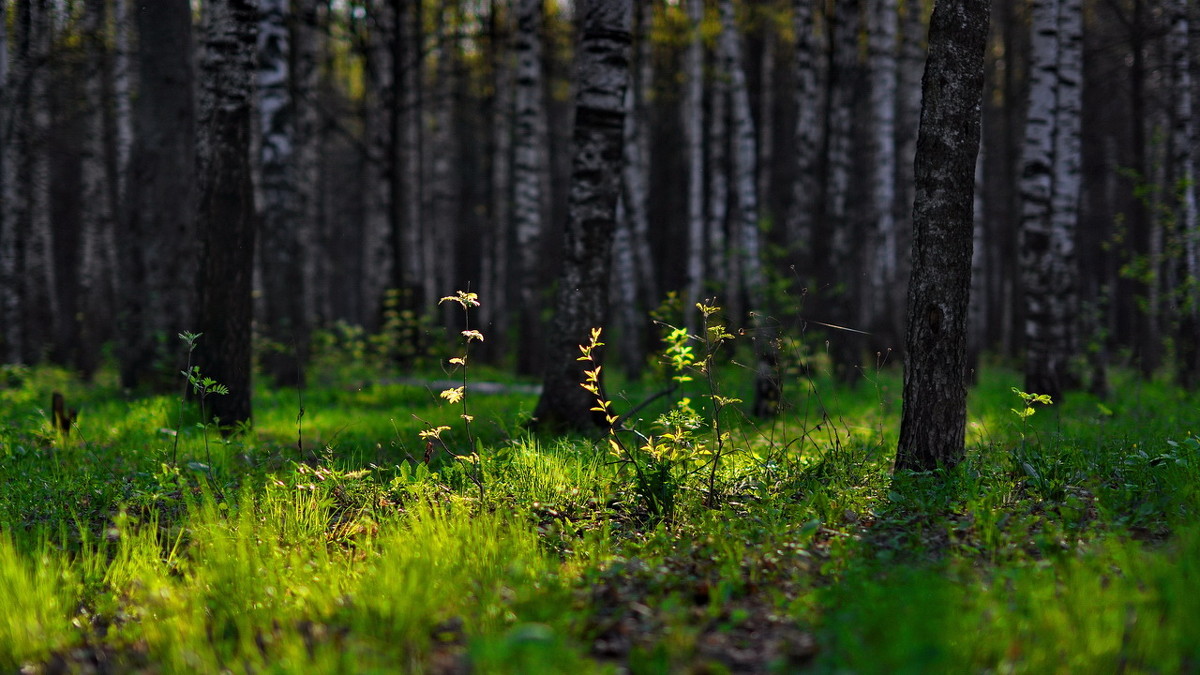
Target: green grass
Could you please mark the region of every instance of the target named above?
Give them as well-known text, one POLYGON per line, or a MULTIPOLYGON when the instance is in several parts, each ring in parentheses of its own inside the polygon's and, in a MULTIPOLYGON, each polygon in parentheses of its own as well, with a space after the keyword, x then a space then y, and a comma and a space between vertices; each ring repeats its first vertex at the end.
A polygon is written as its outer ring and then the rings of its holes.
MULTIPOLYGON (((987 369, 969 398, 968 461, 948 475, 891 475, 902 385, 896 370, 871 371, 855 388, 840 387, 824 376, 789 378, 789 407, 778 420, 761 423, 726 410, 727 447, 710 494, 707 456, 715 442, 705 420, 652 462, 673 502, 666 514, 648 507, 646 489, 602 438, 530 436, 523 427, 536 400, 530 393, 469 394, 480 464, 471 464, 459 413, 419 379, 339 370, 329 363, 308 391, 256 389, 254 431, 223 439, 185 408, 180 430, 178 396, 129 396, 105 372, 90 386, 49 367, 0 370, 0 626, 0 672, 104 669, 115 672, 666 672, 1176 672, 1200 669, 1200 440, 1200 396, 1119 373, 1108 401, 1077 393, 1021 421, 1015 372, 987 369), (52 389, 82 411, 70 436, 54 433, 46 415, 52 389), (421 429, 449 425, 428 465, 421 429)), ((641 434, 662 434, 654 421, 685 393, 702 412, 704 389, 696 382, 638 413, 641 434)), ((607 388, 620 414, 661 386, 613 379, 607 388)), ((720 371, 722 394, 750 399, 747 371, 731 364, 720 371)), ((638 437, 623 433, 622 440, 638 454, 638 437)))

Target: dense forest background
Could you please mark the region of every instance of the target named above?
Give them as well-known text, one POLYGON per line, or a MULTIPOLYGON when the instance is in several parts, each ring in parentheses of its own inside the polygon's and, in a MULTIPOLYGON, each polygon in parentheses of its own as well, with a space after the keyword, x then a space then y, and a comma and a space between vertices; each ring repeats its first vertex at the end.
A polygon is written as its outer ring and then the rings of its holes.
MULTIPOLYGON (((89 376, 110 354, 128 387, 172 381, 184 352, 175 335, 202 331, 211 345, 227 341, 215 326, 228 315, 251 314, 261 370, 283 385, 301 384, 315 335, 381 334, 390 358, 403 365, 423 354, 442 325, 459 331, 463 314, 437 301, 461 288, 482 298, 472 326, 487 335, 479 356, 531 376, 541 373, 569 202, 578 25, 571 3, 536 0, 273 0, 190 3, 185 0, 0 0, 0 180, 4 192, 0 218, 0 362, 62 362, 89 376)), ((636 373, 659 341, 652 317, 697 326, 695 303, 713 297, 734 327, 792 332, 850 381, 864 368, 902 360, 917 130, 930 3, 908 0, 635 1, 618 223, 611 251, 609 359, 636 373)), ((1149 375, 1167 366, 1189 387, 1197 382, 1196 108, 1200 5, 1190 0, 995 0, 992 7, 976 200, 969 350, 1023 360, 1029 390, 1054 393, 1082 384, 1103 392, 1109 364, 1130 365, 1149 375)))

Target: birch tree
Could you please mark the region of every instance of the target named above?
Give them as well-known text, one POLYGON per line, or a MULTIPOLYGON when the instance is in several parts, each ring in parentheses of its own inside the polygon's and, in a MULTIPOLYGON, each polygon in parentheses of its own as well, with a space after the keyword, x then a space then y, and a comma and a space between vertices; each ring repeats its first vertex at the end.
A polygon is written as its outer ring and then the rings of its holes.
POLYGON ((196 361, 204 374, 229 388, 229 394, 211 398, 211 414, 224 428, 251 421, 251 369, 252 277, 256 222, 251 166, 251 137, 258 24, 258 3, 252 0, 213 0, 205 5, 208 9, 201 74, 201 100, 198 130, 199 226, 202 239, 199 312, 197 330, 204 335, 198 345, 196 361))
MULTIPOLYGON (((687 169, 687 224, 686 291, 684 314, 688 329, 694 333, 697 329, 697 305, 702 299, 705 271, 704 136, 704 50, 702 30, 704 8, 702 0, 685 0, 688 22, 689 38, 684 55, 684 93, 680 109, 687 169)), ((714 109, 714 116, 721 111, 714 109)))
POLYGON ((1170 24, 1167 39, 1167 51, 1170 64, 1173 103, 1170 145, 1170 172, 1172 192, 1175 198, 1175 227, 1181 258, 1178 264, 1176 299, 1176 342, 1179 350, 1176 368, 1177 379, 1184 388, 1194 389, 1200 382, 1200 316, 1200 262, 1197 258, 1199 230, 1195 184, 1195 144, 1197 140, 1193 111, 1192 50, 1189 32, 1190 20, 1187 0, 1172 0, 1169 7, 1170 24))
POLYGON ((928 58, 922 85, 923 99, 915 167, 914 235, 912 252, 913 268, 907 303, 908 321, 902 419, 895 469, 925 471, 955 467, 963 458, 966 420, 965 347, 972 256, 973 194, 976 160, 979 144, 985 49, 989 18, 989 0, 936 0, 930 24, 928 58))
POLYGON ((592 409, 597 405, 594 396, 582 388, 584 364, 578 361, 579 345, 588 344, 591 329, 604 325, 608 308, 609 265, 620 187, 626 90, 630 80, 629 64, 632 12, 631 0, 586 0, 580 4, 583 14, 581 38, 577 49, 575 119, 568 222, 564 236, 562 269, 557 288, 554 323, 550 335, 543 391, 534 413, 535 425, 544 428, 588 428, 606 424, 592 409))
POLYGON ((550 188, 545 179, 549 166, 549 134, 545 99, 542 48, 543 0, 517 0, 516 64, 514 106, 513 171, 513 224, 518 256, 518 339, 517 368, 521 374, 536 374, 540 363, 539 353, 544 342, 540 314, 542 286, 544 217, 550 188))
POLYGON ((1025 390, 1057 397, 1075 383, 1068 364, 1073 351, 1073 324, 1077 283, 1074 257, 1080 183, 1079 166, 1082 65, 1082 12, 1080 0, 1037 0, 1032 6, 1031 62, 1029 104, 1022 159, 1021 267, 1025 301, 1025 390))
POLYGON ((732 0, 721 0, 719 6, 722 28, 720 43, 721 56, 730 79, 731 118, 733 127, 732 162, 738 209, 737 227, 739 255, 753 333, 754 350, 756 355, 756 379, 753 409, 756 415, 775 415, 781 396, 777 367, 777 336, 766 315, 766 278, 762 263, 759 230, 758 188, 755 173, 757 161, 757 141, 749 97, 742 46, 735 20, 732 0))
POLYGON ((308 245, 312 238, 313 214, 305 212, 300 182, 303 167, 301 160, 312 161, 300 154, 301 140, 298 127, 305 108, 313 103, 297 96, 296 84, 299 80, 291 65, 298 62, 292 46, 300 23, 288 0, 262 0, 258 37, 258 109, 261 131, 260 165, 263 214, 259 258, 263 286, 262 319, 259 328, 268 345, 261 362, 265 372, 280 386, 303 386, 303 367, 308 351, 309 319, 306 312, 311 298, 307 270, 310 266, 308 245))

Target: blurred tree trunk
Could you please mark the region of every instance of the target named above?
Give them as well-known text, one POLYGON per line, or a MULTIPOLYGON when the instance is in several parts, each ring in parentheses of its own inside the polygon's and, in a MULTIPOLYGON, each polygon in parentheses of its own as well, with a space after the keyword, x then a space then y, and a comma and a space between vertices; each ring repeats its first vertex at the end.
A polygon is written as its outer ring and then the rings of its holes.
POLYGON ((738 292, 736 260, 729 249, 730 238, 727 234, 730 223, 729 207, 730 189, 729 77, 722 59, 715 55, 708 90, 709 103, 706 128, 706 142, 703 150, 707 153, 707 269, 706 280, 717 288, 715 294, 733 316, 740 315, 738 292))
POLYGON ((858 334, 856 305, 862 298, 859 275, 864 257, 859 243, 863 234, 851 217, 850 208, 853 162, 855 103, 860 81, 860 67, 858 41, 861 29, 860 0, 841 0, 835 4, 832 19, 825 140, 827 160, 823 223, 829 242, 828 258, 820 282, 823 290, 822 313, 830 324, 852 330, 836 329, 827 337, 836 375, 844 382, 853 382, 861 375, 862 341, 858 334))
MULTIPOLYGON (((432 98, 429 105, 431 132, 431 151, 427 154, 430 165, 429 197, 431 202, 430 215, 424 234, 425 246, 422 265, 427 294, 424 303, 437 303, 437 298, 427 297, 430 290, 441 296, 458 289, 462 284, 457 267, 460 256, 454 245, 459 241, 459 205, 463 195, 460 183, 462 158, 455 128, 456 114, 459 108, 457 99, 458 44, 455 34, 463 26, 457 3, 442 6, 436 25, 435 80, 431 88, 432 98)), ((442 305, 447 322, 458 321, 461 316, 448 304, 442 305)))
POLYGON ((793 186, 793 203, 787 227, 787 240, 790 249, 798 254, 800 272, 806 276, 812 273, 812 243, 820 199, 820 173, 824 106, 822 100, 823 92, 819 84, 817 61, 821 50, 817 33, 815 0, 793 0, 794 28, 796 36, 795 55, 796 85, 794 98, 797 112, 794 140, 796 163, 796 176, 793 186))
POLYGON ((1021 186, 1022 200, 1021 266, 1025 301, 1025 392, 1047 394, 1056 399, 1076 382, 1070 371, 1076 311, 1075 229, 1078 217, 1081 85, 1082 81, 1082 10, 1078 0, 1039 0, 1032 5, 1032 45, 1028 117, 1026 125, 1021 186))
POLYGON ((869 286, 859 323, 873 332, 873 344, 887 349, 899 343, 902 337, 892 329, 898 325, 899 305, 893 302, 890 294, 897 283, 898 235, 895 214, 897 164, 896 119, 898 88, 897 72, 898 0, 868 0, 869 19, 868 46, 872 144, 871 151, 871 205, 869 211, 874 233, 868 240, 872 242, 867 259, 869 286))
POLYGON ((377 2, 369 5, 366 17, 364 48, 365 88, 363 97, 365 210, 363 228, 362 268, 360 320, 369 331, 378 328, 381 319, 385 294, 401 261, 396 258, 393 240, 394 194, 395 176, 398 172, 394 119, 397 107, 398 70, 394 55, 394 45, 397 40, 395 10, 392 3, 377 2))
MULTIPOLYGON (((706 278, 705 271, 704 138, 704 50, 702 30, 704 8, 702 0, 684 0, 688 18, 689 39, 685 49, 683 70, 684 88, 681 107, 682 127, 687 170, 687 225, 686 294, 684 300, 684 315, 687 328, 694 334, 698 328, 696 304, 701 301, 706 278)), ((716 157, 716 145, 710 145, 710 152, 716 157)), ((714 107, 713 116, 720 112, 714 107)))
POLYGON ((113 168, 115 181, 111 181, 116 193, 114 200, 116 207, 115 218, 120 221, 125 217, 122 209, 124 197, 127 193, 128 170, 133 141, 133 122, 130 67, 130 24, 128 0, 114 0, 112 25, 113 35, 112 71, 113 126, 115 135, 115 164, 113 168))
POLYGON ((51 38, 50 8, 47 0, 20 0, 14 4, 14 42, 7 89, 10 105, 6 127, 7 179, 4 191, 4 228, 0 235, 0 270, 6 291, 4 301, 4 329, 5 359, 10 362, 34 363, 47 353, 58 334, 59 316, 49 212, 49 169, 46 144, 49 124, 48 75, 51 38))
POLYGON ((263 371, 280 386, 298 387, 304 384, 303 368, 308 352, 309 319, 306 313, 310 298, 308 268, 313 225, 312 214, 303 210, 308 196, 301 192, 302 159, 301 146, 311 140, 300 135, 299 124, 311 102, 304 99, 297 87, 300 74, 292 65, 299 63, 299 53, 294 50, 302 22, 287 0, 262 0, 258 39, 258 95, 261 142, 260 162, 263 215, 258 249, 263 290, 262 313, 259 330, 266 343, 262 359, 263 371))
POLYGON ((1170 144, 1170 176, 1171 195, 1175 202, 1175 225, 1181 259, 1176 263, 1177 271, 1172 280, 1175 296, 1175 339, 1177 347, 1176 377, 1181 385, 1190 390, 1200 385, 1200 292, 1200 262, 1197 257, 1200 248, 1195 187, 1195 144, 1197 140, 1192 104, 1194 92, 1191 61, 1195 60, 1190 43, 1188 0, 1172 0, 1167 12, 1170 23, 1167 39, 1167 54, 1170 66, 1173 105, 1170 144))
POLYGON ((622 364, 631 377, 639 375, 645 360, 647 315, 657 298, 654 267, 650 248, 648 206, 650 171, 650 136, 651 131, 650 104, 654 74, 651 36, 654 0, 635 0, 635 53, 632 83, 626 94, 624 169, 622 175, 621 211, 614 246, 614 286, 617 297, 617 310, 614 319, 620 339, 618 347, 622 364))
POLYGON ((930 27, 928 60, 923 81, 923 101, 915 167, 913 270, 908 299, 908 325, 902 420, 896 462, 896 470, 928 471, 954 467, 963 459, 966 415, 965 345, 972 251, 973 192, 980 135, 980 113, 984 74, 983 59, 988 30, 989 0, 936 0, 930 27))
MULTIPOLYGON (((895 131, 896 135, 896 195, 894 215, 898 259, 895 274, 895 282, 888 290, 887 301, 895 308, 903 308, 907 297, 907 284, 910 273, 911 262, 907 253, 911 249, 912 219, 914 201, 913 170, 921 103, 921 76, 924 69, 926 54, 925 44, 926 30, 924 4, 919 0, 901 0, 900 44, 897 62, 897 89, 895 131)), ((904 335, 906 321, 902 312, 893 312, 894 335, 904 335)), ((901 340, 889 346, 894 348, 893 358, 902 357, 904 344, 901 340)))
MULTIPOLYGON (((391 287, 403 291, 403 309, 412 309, 419 313, 433 309, 440 295, 436 287, 437 279, 432 269, 435 237, 423 217, 426 187, 424 177, 423 116, 426 105, 423 76, 424 57, 421 0, 400 0, 396 5, 393 51, 393 60, 399 97, 392 112, 392 132, 396 141, 395 150, 398 154, 392 176, 392 237, 394 266, 391 287)), ((451 261, 440 261, 449 267, 451 261)))
POLYGON ((204 374, 229 388, 229 395, 211 397, 210 415, 225 428, 251 422, 251 372, 252 279, 256 225, 251 159, 253 102, 258 24, 258 4, 252 0, 213 0, 205 5, 208 9, 201 75, 201 100, 198 130, 199 227, 202 243, 198 332, 204 333, 197 347, 196 362, 204 374))
POLYGON ((544 216, 550 195, 546 177, 549 164, 549 137, 542 55, 543 0, 517 0, 516 67, 515 81, 513 157, 513 224, 517 246, 518 326, 517 372, 526 375, 537 374, 543 365, 540 355, 546 340, 541 319, 544 261, 542 253, 545 224, 544 216))
POLYGON ((108 149, 109 107, 114 89, 111 85, 109 53, 106 44, 108 18, 105 0, 87 0, 80 29, 88 71, 84 85, 86 120, 80 162, 82 197, 79 270, 80 309, 74 322, 73 352, 75 365, 85 378, 89 378, 99 364, 101 346, 113 336, 111 319, 115 314, 116 295, 114 222, 117 190, 112 184, 114 180, 108 149))
MULTIPOLYGON (((122 296, 118 350, 122 385, 131 388, 143 381, 156 360, 166 358, 173 365, 179 352, 175 336, 182 331, 195 330, 195 291, 198 249, 195 215, 196 151, 191 10, 187 0, 167 0, 139 4, 134 15, 138 36, 138 92, 134 102, 134 135, 118 240, 129 243, 121 246, 122 296)), ((172 384, 178 368, 169 368, 172 384)))
POLYGON ((512 211, 513 71, 511 40, 511 15, 506 2, 490 0, 487 46, 491 68, 492 96, 490 102, 490 190, 488 204, 490 226, 484 236, 485 249, 482 258, 482 281, 479 292, 481 302, 480 319, 488 332, 484 350, 493 359, 509 352, 510 333, 512 324, 508 290, 512 284, 511 265, 512 211))
POLYGON ((719 7, 721 21, 720 50, 724 68, 730 79, 730 94, 733 134, 733 172, 737 202, 737 241, 747 305, 753 332, 752 338, 756 360, 755 397, 752 410, 760 417, 777 414, 781 394, 777 368, 778 362, 777 333, 767 314, 766 278, 762 263, 759 230, 758 187, 755 174, 757 163, 757 141, 749 97, 741 39, 736 25, 732 0, 721 0, 719 7))
POLYGON ((586 364, 578 361, 579 345, 588 344, 591 328, 604 326, 608 309, 608 289, 611 249, 620 190, 626 91, 630 77, 629 61, 632 15, 631 0, 587 0, 582 3, 583 29, 577 52, 576 108, 568 224, 564 236, 562 271, 558 285, 543 391, 534 414, 534 425, 548 429, 585 429, 605 425, 604 417, 591 410, 596 404, 595 397, 580 386, 586 364))

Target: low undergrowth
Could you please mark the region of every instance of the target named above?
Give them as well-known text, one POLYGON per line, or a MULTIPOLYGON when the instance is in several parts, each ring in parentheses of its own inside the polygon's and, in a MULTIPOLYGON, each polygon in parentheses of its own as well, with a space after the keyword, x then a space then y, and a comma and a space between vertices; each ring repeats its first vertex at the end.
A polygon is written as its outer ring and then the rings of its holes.
MULTIPOLYGON (((752 378, 730 365, 720 370, 719 394, 700 376, 620 421, 616 436, 539 438, 523 431, 536 397, 519 386, 465 390, 470 406, 448 405, 444 384, 388 378, 321 385, 302 392, 259 389, 254 429, 222 438, 176 397, 127 397, 105 374, 87 387, 54 368, 7 368, 0 375, 0 630, 0 672, 723 672, 1048 672, 1190 671, 1200 667, 1200 494, 1200 443, 1195 436, 1200 400, 1166 385, 1116 379, 1120 397, 1102 401, 1077 393, 1022 418, 1017 375, 998 367, 983 373, 970 401, 968 460, 950 474, 891 475, 901 390, 898 371, 871 372, 854 388, 815 375, 792 378, 781 417, 765 422, 741 415, 752 378), (69 433, 56 429, 47 407, 54 390, 80 411, 69 433)), ((610 381, 605 392, 615 419, 661 389, 658 383, 610 381)), ((704 365, 706 350, 686 366, 704 365)))

